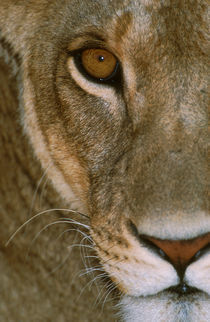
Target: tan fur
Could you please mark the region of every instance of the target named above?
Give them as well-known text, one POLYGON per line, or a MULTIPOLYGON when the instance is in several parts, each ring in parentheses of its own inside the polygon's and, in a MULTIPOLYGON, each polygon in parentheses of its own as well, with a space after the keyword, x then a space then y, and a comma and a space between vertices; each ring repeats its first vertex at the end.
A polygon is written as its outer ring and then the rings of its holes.
POLYGON ((209 172, 208 163, 208 111, 207 79, 208 73, 207 36, 208 30, 207 1, 191 0, 140 1, 56 0, 0 0, 0 119, 1 124, 0 147, 0 216, 1 220, 0 235, 0 321, 114 321, 122 318, 126 321, 181 321, 210 321, 210 257, 208 249, 186 268, 185 281, 190 286, 199 289, 199 293, 180 296, 167 289, 179 285, 179 277, 173 265, 143 244, 143 236, 172 241, 193 239, 205 235, 205 246, 209 241, 210 223, 208 189, 209 172), (92 81, 81 73, 73 57, 73 51, 90 46, 94 48, 102 47, 114 54, 121 64, 121 79, 115 86, 92 81), (96 270, 95 274, 84 274, 84 260, 96 270), (119 308, 120 314, 116 319, 113 308, 115 302, 119 308), (80 252, 79 243, 89 246, 80 252), (113 293, 113 302, 103 303, 109 299, 113 293))

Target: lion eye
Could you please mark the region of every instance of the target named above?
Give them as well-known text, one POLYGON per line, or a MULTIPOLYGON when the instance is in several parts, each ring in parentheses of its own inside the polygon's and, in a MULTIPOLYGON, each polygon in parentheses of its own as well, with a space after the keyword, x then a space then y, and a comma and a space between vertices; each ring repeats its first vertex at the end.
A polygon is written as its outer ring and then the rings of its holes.
POLYGON ((83 50, 80 57, 82 66, 87 74, 92 77, 100 81, 112 79, 115 75, 119 65, 118 61, 114 55, 108 51, 103 49, 95 48, 97 49, 87 49, 83 50))

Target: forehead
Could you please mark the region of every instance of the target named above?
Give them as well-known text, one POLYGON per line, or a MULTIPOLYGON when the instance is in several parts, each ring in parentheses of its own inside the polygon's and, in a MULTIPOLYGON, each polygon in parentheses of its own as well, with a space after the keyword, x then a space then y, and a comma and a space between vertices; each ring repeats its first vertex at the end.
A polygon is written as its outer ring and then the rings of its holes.
MULTIPOLYGON (((183 49, 189 47, 196 48, 196 43, 205 43, 205 33, 207 33, 207 2, 203 0, 201 1, 179 0, 175 1, 169 0, 105 0, 101 1, 97 0, 74 0, 69 2, 69 8, 66 12, 69 17, 70 31, 76 34, 78 30, 80 34, 89 30, 94 30, 98 32, 105 41, 109 42, 116 47, 125 42, 130 51, 135 51, 136 45, 140 48, 145 49, 150 46, 154 46, 154 43, 163 43, 165 47, 169 47, 178 46, 183 49), (72 13, 69 16, 69 11, 72 13)), ((147 52, 151 52, 152 48, 151 49, 147 52)))

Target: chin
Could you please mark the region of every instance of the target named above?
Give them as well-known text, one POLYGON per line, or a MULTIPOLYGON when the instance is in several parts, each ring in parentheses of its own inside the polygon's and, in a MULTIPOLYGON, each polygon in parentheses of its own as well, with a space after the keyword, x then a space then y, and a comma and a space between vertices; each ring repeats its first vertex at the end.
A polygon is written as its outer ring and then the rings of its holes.
POLYGON ((138 297, 124 296, 121 301, 119 305, 120 305, 122 320, 128 322, 197 322, 205 322, 209 321, 208 317, 210 316, 210 297, 206 293, 198 291, 192 292, 192 294, 185 296, 172 291, 167 290, 159 293, 155 295, 143 297, 138 297))

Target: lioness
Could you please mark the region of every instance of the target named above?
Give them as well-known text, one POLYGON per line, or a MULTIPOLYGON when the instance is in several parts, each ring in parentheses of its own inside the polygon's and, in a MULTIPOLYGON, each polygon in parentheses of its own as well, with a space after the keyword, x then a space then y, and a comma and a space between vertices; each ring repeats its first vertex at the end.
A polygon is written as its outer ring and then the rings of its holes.
POLYGON ((207 37, 207 1, 199 0, 0 0, 0 38, 1 42, 0 93, 1 146, 0 171, 0 214, 1 218, 0 233, 0 321, 118 321, 171 322, 210 321, 210 223, 208 189, 208 154, 207 37))

